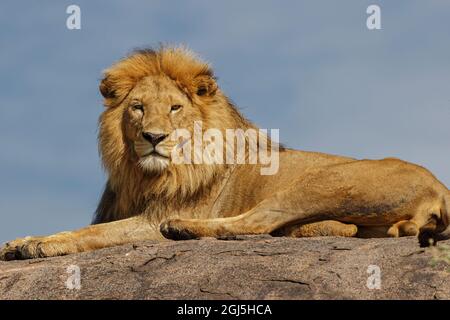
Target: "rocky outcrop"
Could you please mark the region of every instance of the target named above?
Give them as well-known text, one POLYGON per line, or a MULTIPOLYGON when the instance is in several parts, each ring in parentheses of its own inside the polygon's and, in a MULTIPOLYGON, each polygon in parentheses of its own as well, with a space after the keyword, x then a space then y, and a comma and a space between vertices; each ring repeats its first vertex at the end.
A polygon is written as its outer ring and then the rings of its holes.
POLYGON ((415 238, 385 239, 324 238, 275 238, 268 236, 242 236, 232 240, 206 239, 174 242, 143 242, 61 257, 23 261, 0 262, 0 299, 450 299, 450 276, 449 265, 444 262, 432 262, 437 249, 420 249, 415 238))

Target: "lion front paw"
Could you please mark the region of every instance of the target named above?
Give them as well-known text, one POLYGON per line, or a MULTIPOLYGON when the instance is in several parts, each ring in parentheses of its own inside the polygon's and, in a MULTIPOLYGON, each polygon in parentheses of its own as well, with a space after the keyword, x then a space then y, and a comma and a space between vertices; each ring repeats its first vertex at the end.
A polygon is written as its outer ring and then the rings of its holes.
POLYGON ((75 244, 64 237, 60 235, 53 235, 55 236, 43 237, 27 237, 6 243, 0 250, 0 260, 8 261, 13 260, 18 260, 49 257, 64 255, 77 252, 77 248, 75 244))
POLYGON ((21 259, 19 251, 20 246, 24 243, 29 239, 32 237, 26 237, 26 238, 14 240, 15 241, 8 242, 2 247, 0 247, 0 260, 6 261, 15 260, 21 259))
POLYGON ((160 226, 160 231, 165 238, 175 240, 185 240, 196 239, 201 237, 194 232, 188 229, 187 227, 181 219, 174 219, 163 222, 160 226))

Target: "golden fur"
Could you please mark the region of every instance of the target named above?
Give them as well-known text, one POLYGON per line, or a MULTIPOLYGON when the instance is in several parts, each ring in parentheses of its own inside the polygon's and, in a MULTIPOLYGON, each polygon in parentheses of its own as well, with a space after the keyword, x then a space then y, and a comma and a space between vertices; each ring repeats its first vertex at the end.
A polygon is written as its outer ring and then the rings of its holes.
POLYGON ((185 48, 161 48, 157 50, 139 50, 106 70, 99 89, 104 98, 105 110, 100 118, 99 147, 103 164, 108 175, 108 180, 92 226, 75 231, 61 233, 47 237, 22 238, 8 243, 0 252, 0 259, 8 260, 62 255, 147 239, 187 239, 208 236, 219 237, 240 234, 270 233, 283 236, 358 236, 363 237, 416 235, 424 246, 449 227, 450 191, 424 168, 396 159, 362 160, 311 152, 304 152, 281 148, 279 153, 280 165, 278 174, 265 176, 260 174, 261 164, 225 165, 186 164, 174 165, 170 158, 170 150, 176 147, 176 143, 165 138, 158 144, 149 143, 145 135, 151 133, 166 137, 176 128, 188 128, 192 133, 194 121, 202 120, 204 129, 217 128, 224 132, 227 128, 256 129, 255 125, 243 117, 218 86, 211 67, 185 48))
MULTIPOLYGON (((143 175, 141 169, 136 167, 133 154, 128 151, 130 147, 124 138, 122 129, 124 112, 122 102, 139 81, 146 77, 153 76, 161 76, 170 78, 179 89, 187 95, 193 105, 199 110, 200 116, 197 120, 202 119, 204 130, 211 128, 233 128, 237 127, 246 129, 254 126, 248 121, 233 107, 231 103, 220 91, 214 79, 213 72, 209 65, 201 61, 191 52, 183 48, 163 48, 159 51, 147 50, 141 50, 114 65, 105 72, 105 77, 100 84, 100 90, 105 97, 104 103, 107 108, 100 118, 100 124, 99 145, 103 163, 109 175, 108 187, 115 191, 116 197, 116 205, 107 212, 99 210, 97 221, 110 221, 131 216, 134 211, 139 213, 142 202, 150 198, 158 198, 160 202, 167 201, 181 203, 189 202, 190 198, 197 197, 225 170, 227 166, 197 165, 171 166, 160 175, 143 175), (206 90, 205 94, 201 96, 197 95, 198 90, 206 90)), ((191 127, 194 120, 191 116, 185 122, 185 127, 191 127)))

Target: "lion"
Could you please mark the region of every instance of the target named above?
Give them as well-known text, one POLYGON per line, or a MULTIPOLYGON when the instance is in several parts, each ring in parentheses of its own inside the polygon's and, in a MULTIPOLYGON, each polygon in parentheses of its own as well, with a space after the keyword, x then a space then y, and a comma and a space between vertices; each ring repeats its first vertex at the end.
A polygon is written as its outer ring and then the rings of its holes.
MULTIPOLYGON (((105 188, 91 225, 82 229, 41 237, 27 237, 6 243, 0 251, 0 259, 5 260, 38 258, 65 255, 146 240, 160 241, 198 239, 203 237, 226 238, 247 234, 271 234, 275 236, 306 237, 323 236, 366 237, 392 237, 417 236, 421 245, 425 246, 449 235, 450 193, 448 189, 423 167, 393 158, 378 160, 363 160, 314 152, 299 151, 280 146, 278 151, 279 167, 275 175, 261 175, 261 163, 194 163, 174 164, 173 151, 186 141, 169 138, 172 131, 183 128, 192 133, 195 121, 201 121, 204 129, 215 128, 224 131, 229 128, 258 129, 255 125, 244 117, 220 88, 211 67, 186 48, 176 47, 136 50, 106 70, 99 88, 104 100, 105 108, 99 119, 99 148, 102 162, 108 177, 105 188)), ((277 143, 267 135, 264 140, 274 147, 277 143)))

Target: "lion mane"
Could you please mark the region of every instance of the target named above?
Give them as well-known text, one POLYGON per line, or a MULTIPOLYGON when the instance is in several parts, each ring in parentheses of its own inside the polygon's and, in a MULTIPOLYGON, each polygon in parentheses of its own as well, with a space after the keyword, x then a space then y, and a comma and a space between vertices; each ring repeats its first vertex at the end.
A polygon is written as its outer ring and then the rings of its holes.
POLYGON ((153 75, 165 75, 175 82, 178 88, 187 95, 195 107, 201 110, 203 129, 214 128, 222 130, 229 128, 239 128, 245 130, 256 127, 245 118, 219 88, 210 65, 200 59, 191 51, 183 47, 171 48, 162 47, 157 50, 149 49, 138 50, 116 63, 104 72, 104 77, 100 84, 100 91, 104 98, 105 110, 99 118, 99 150, 103 165, 109 177, 105 192, 96 214, 95 222, 106 222, 125 218, 142 213, 150 201, 157 207, 167 202, 183 204, 197 200, 208 192, 210 185, 223 176, 228 165, 200 165, 190 164, 173 166, 158 175, 145 175, 131 159, 132 148, 125 139, 122 126, 124 109, 121 104, 128 94, 141 79, 153 75), (109 206, 114 202, 114 208, 109 206))

